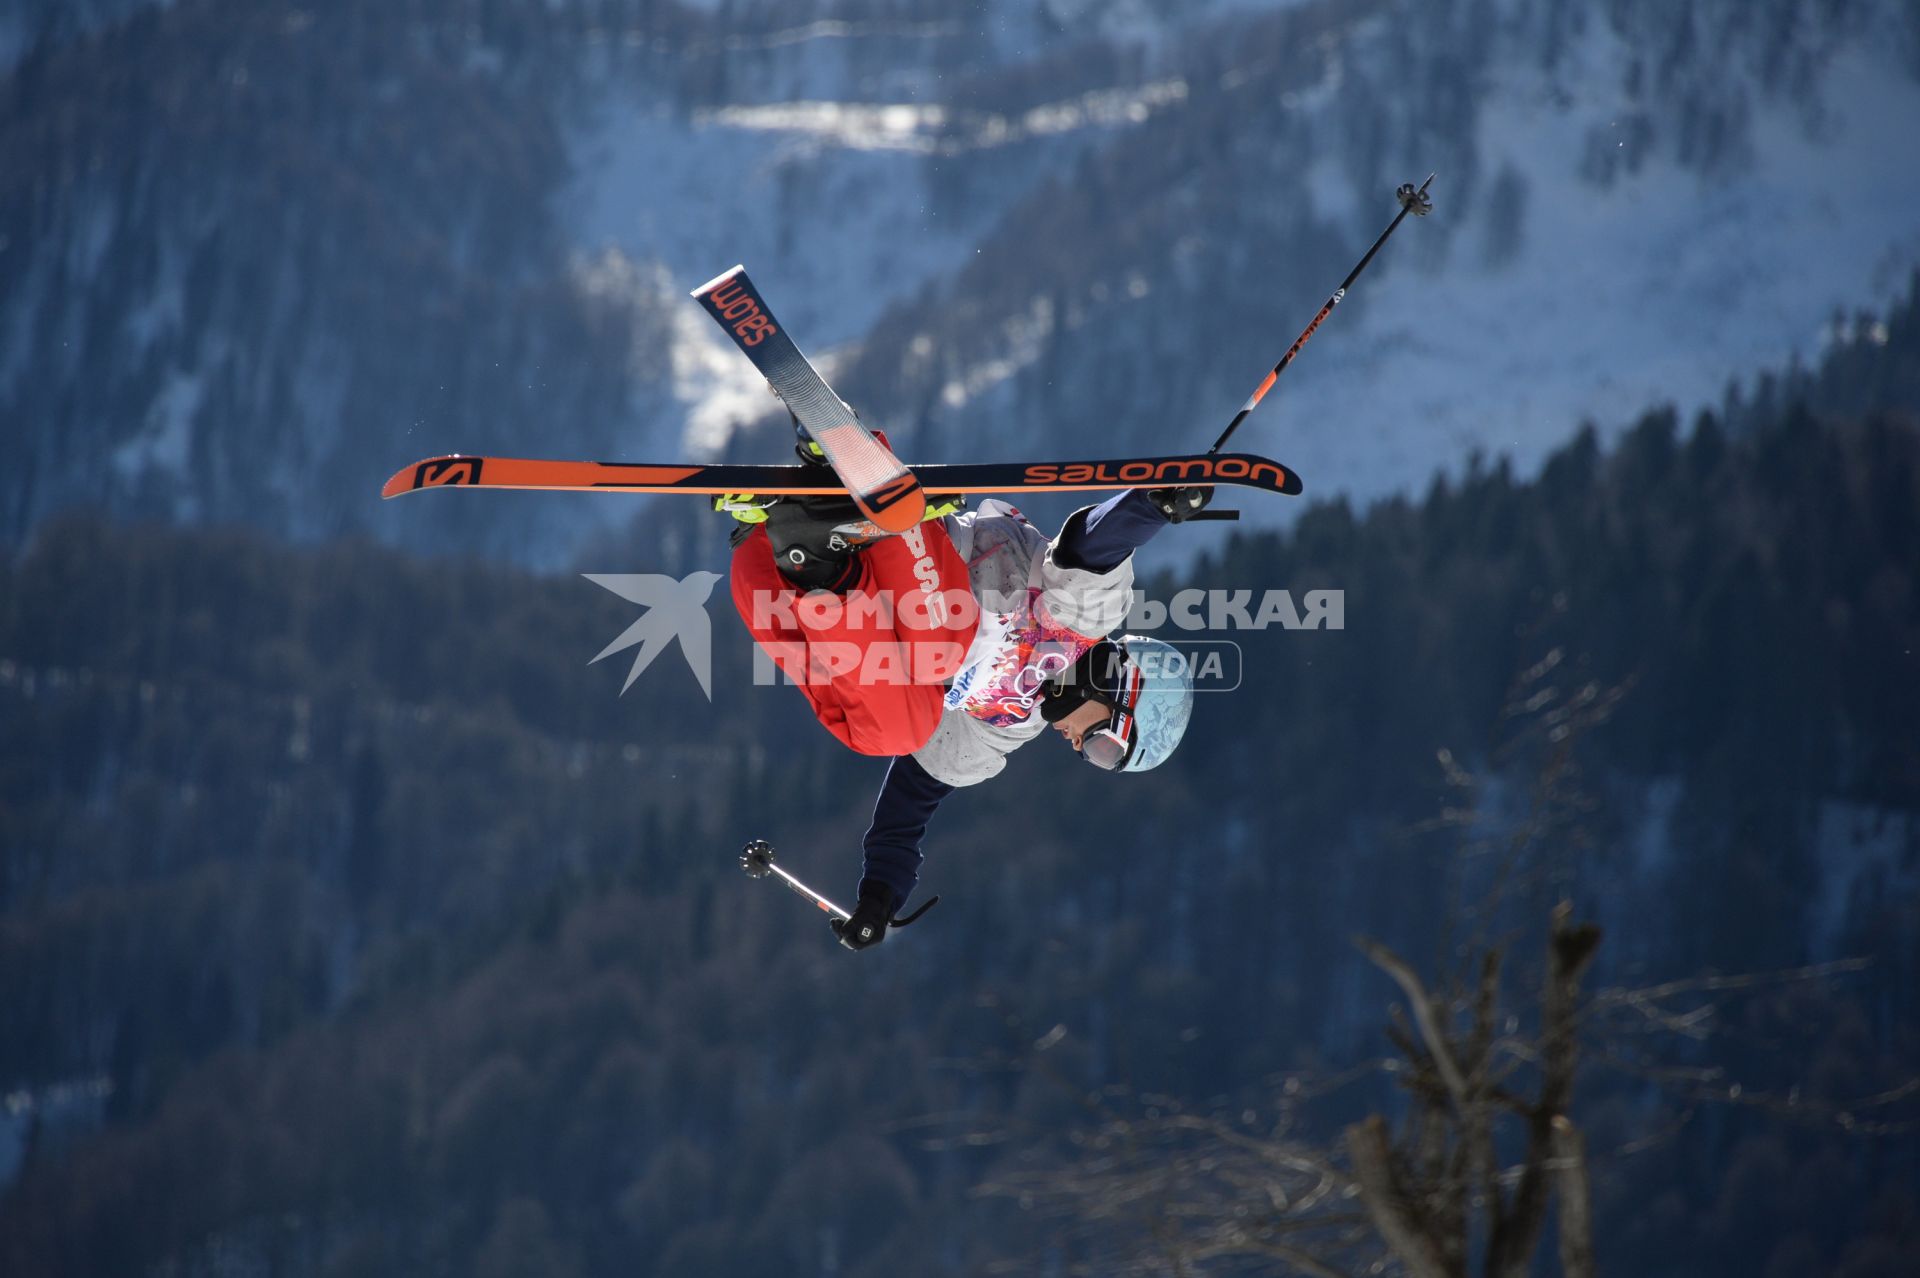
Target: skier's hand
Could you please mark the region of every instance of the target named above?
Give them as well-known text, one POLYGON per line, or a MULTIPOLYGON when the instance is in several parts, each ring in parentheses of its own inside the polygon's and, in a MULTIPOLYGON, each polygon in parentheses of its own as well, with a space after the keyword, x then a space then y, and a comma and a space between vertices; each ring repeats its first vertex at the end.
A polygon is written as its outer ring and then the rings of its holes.
POLYGON ((878 944, 884 939, 898 902, 894 892, 883 884, 871 879, 863 879, 860 884, 858 901, 848 920, 835 919, 830 922, 842 945, 857 952, 878 944))
POLYGON ((1155 507, 1170 523, 1178 524, 1203 509, 1210 503, 1215 490, 1212 486, 1199 487, 1177 487, 1149 490, 1147 496, 1155 507))

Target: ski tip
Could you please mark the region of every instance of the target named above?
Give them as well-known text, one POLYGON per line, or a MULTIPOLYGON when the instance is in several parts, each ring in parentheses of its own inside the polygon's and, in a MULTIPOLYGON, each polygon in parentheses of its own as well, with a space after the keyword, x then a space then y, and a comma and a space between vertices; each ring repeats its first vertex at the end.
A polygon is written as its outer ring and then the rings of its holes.
POLYGON ((381 498, 389 500, 413 490, 413 478, 416 466, 409 466, 397 472, 386 481, 381 490, 381 498))
POLYGON ((728 281, 745 273, 745 269, 743 264, 736 265, 691 291, 690 296, 696 298, 701 298, 723 285, 728 281))
POLYGON ((1217 494, 1225 490, 1221 485, 1253 488, 1290 496, 1300 494, 1303 486, 1298 474, 1290 468, 1263 456, 1241 453, 1207 454, 1205 460, 1211 463, 1211 471, 1197 475, 1185 468, 1192 459, 1182 458, 1166 459, 1171 463, 1182 467, 1177 480, 1188 482, 1207 482, 1215 484, 1217 494))
POLYGON ((478 482, 482 459, 474 456, 450 455, 422 460, 403 468, 388 479, 382 487, 382 499, 389 499, 424 488, 472 484, 478 482))

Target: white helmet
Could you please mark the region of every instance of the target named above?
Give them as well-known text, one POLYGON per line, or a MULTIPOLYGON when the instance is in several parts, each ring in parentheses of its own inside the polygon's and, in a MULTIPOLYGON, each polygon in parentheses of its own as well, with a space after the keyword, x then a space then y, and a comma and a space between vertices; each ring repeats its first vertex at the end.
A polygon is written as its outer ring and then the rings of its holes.
POLYGON ((1103 641, 1087 651, 1062 680, 1050 686, 1041 713, 1048 722, 1056 722, 1091 700, 1102 703, 1113 710, 1108 722, 1084 735, 1079 752, 1090 762, 1108 771, 1141 772, 1157 766, 1170 756, 1184 734, 1191 713, 1193 690, 1190 660, 1175 647, 1158 639, 1129 635, 1114 641, 1103 641))

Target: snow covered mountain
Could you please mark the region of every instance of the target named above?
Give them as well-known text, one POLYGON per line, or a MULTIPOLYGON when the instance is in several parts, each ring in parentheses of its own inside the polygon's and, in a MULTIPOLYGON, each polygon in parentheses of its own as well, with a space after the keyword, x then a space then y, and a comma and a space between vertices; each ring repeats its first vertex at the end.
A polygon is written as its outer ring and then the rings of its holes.
POLYGON ((742 260, 839 385, 914 458, 1126 451, 1206 444, 1393 212, 1392 186, 1435 169, 1436 216, 1405 228, 1241 437, 1301 470, 1313 495, 1401 491, 1480 449, 1531 463, 1590 417, 1610 427, 1659 398, 1693 406, 1756 369, 1816 350, 1836 318, 1888 300, 1920 258, 1919 184, 1899 139, 1920 117, 1920 15, 1899 0, 1567 0, 998 2, 963 15, 934 0, 722 4, 637 0, 334 4, 181 0, 169 5, 93 5, 88 19, 29 43, 31 5, 9 15, 16 60, 0 84, 0 406, 16 462, 0 475, 0 526, 10 540, 76 503, 179 519, 244 520, 311 537, 348 530, 548 559, 624 505, 548 497, 381 507, 372 496, 384 474, 419 455, 449 450, 647 458, 716 453, 772 404, 684 293, 742 260))
POLYGON ((1015 207, 980 245, 968 269, 877 327, 851 377, 944 445, 985 432, 1003 450, 1069 428, 1121 451, 1210 439, 1393 212, 1393 184, 1436 170, 1437 215, 1405 230, 1241 437, 1292 462, 1314 492, 1371 496, 1415 486, 1479 449, 1532 464, 1589 417, 1610 428, 1663 398, 1687 408, 1717 399, 1729 380, 1819 349, 1838 312, 1883 305, 1901 290, 1920 255, 1919 186, 1900 141, 1920 119, 1912 7, 1696 4, 1530 5, 1304 6, 1224 24, 1158 50, 1148 79, 1179 86, 1178 108, 1149 116, 1015 207))

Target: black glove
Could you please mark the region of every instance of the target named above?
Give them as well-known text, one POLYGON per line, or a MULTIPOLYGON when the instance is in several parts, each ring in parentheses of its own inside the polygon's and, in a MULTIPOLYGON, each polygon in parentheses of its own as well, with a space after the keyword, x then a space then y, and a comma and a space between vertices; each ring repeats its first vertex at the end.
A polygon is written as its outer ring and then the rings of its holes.
POLYGON ((1215 489, 1211 486, 1201 487, 1179 487, 1148 490, 1147 497, 1156 509, 1172 524, 1178 524, 1206 507, 1210 503, 1215 489))
POLYGON ((875 880, 861 879, 857 903, 848 920, 834 919, 830 923, 842 945, 851 950, 858 951, 878 944, 884 939, 888 927, 892 922, 898 899, 892 889, 875 880))

